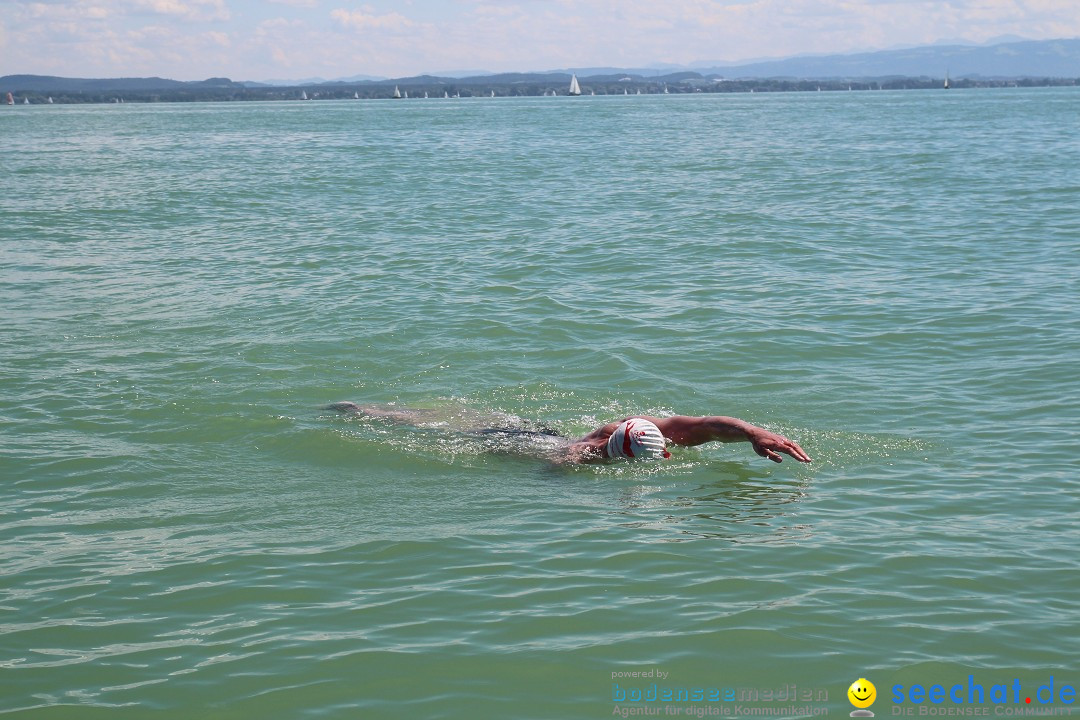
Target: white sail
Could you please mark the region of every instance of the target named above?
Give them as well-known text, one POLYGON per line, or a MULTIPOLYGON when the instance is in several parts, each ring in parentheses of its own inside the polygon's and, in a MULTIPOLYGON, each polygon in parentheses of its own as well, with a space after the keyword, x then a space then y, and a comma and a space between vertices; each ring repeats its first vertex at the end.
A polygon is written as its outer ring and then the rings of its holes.
POLYGON ((490 94, 490 97, 494 98, 495 96, 495 92, 492 90, 490 94))
POLYGON ((572 78, 570 84, 568 94, 572 96, 577 96, 581 95, 581 90, 577 79, 576 74, 572 74, 572 78))
POLYGON ((449 96, 447 91, 444 91, 444 99, 449 99, 449 96))
POLYGON ((395 86, 395 89, 393 94, 393 98, 398 99, 400 99, 402 96, 398 86, 395 86))
POLYGON ((307 100, 309 99, 307 94, 306 91, 302 91, 301 99, 303 100, 307 100))

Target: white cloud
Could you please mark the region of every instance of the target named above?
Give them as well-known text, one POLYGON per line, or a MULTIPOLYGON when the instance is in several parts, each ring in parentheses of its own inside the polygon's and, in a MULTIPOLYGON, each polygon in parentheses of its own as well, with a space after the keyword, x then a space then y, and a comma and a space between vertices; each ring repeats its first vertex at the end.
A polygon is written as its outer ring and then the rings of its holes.
POLYGON ((225 33, 213 31, 205 33, 204 37, 211 43, 221 47, 226 48, 231 46, 231 40, 229 35, 225 33))
POLYGON ((34 3, 15 3, 16 10, 21 12, 22 17, 46 22, 59 21, 99 20, 107 18, 115 14, 115 8, 109 7, 107 3, 92 4, 63 2, 59 3, 54 3, 32 2, 34 3))
POLYGON ((1071 0, 666 0, 435 0, 149 0, 0 0, 5 13, 0 44, 9 71, 66 75, 127 76, 146 73, 187 80, 221 74, 242 79, 318 75, 332 77, 362 73, 392 76, 462 68, 519 71, 599 65, 643 66, 653 62, 681 63, 786 56, 803 53, 852 52, 901 44, 923 44, 946 38, 980 42, 1006 34, 1035 38, 1080 36, 1080 14, 1071 0))
POLYGON ((330 14, 332 18, 344 27, 354 30, 363 31, 375 29, 395 31, 408 29, 414 27, 416 23, 408 18, 396 12, 387 13, 380 15, 374 14, 369 7, 361 10, 352 11, 343 9, 333 9, 330 14))
POLYGON ((214 21, 224 21, 230 19, 231 15, 223 0, 135 0, 136 7, 158 14, 173 16, 184 20, 197 22, 214 21))

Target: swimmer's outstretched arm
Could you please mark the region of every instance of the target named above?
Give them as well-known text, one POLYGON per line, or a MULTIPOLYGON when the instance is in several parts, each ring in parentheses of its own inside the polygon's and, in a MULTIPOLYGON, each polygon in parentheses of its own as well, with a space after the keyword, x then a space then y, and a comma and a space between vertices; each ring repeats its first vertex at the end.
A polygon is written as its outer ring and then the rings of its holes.
POLYGON ((693 446, 709 442, 750 442, 756 454, 776 462, 782 462, 781 452, 801 462, 810 463, 811 459, 797 443, 783 436, 736 418, 717 416, 694 417, 686 416, 674 416, 666 418, 645 418, 656 424, 666 438, 678 445, 693 446))
MULTIPOLYGON (((645 416, 639 416, 654 423, 666 438, 675 445, 694 446, 709 442, 750 442, 756 453, 775 462, 782 462, 781 453, 786 454, 801 462, 809 463, 811 459, 798 444, 781 435, 736 418, 717 416, 694 417, 688 416, 675 416, 664 418, 645 416)), ((601 426, 566 448, 565 461, 581 463, 597 462, 607 458, 605 447, 607 440, 620 423, 616 422, 601 426)))

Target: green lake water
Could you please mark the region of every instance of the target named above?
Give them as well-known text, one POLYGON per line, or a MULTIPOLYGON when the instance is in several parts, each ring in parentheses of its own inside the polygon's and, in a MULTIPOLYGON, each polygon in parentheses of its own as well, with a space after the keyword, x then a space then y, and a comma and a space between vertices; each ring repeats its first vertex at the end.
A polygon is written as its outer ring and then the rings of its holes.
POLYGON ((30 107, 0 111, 0 549, 0 712, 34 718, 605 718, 625 710, 780 717, 848 716, 847 686, 863 676, 877 685, 877 717, 929 706, 895 702, 893 687, 1022 684, 1020 701, 980 706, 991 714, 1073 706, 1034 697, 1040 684, 1080 686, 1080 502, 1080 91, 1067 89, 30 107), (553 439, 471 434, 480 425, 546 426, 571 437, 630 414, 734 415, 794 438, 815 462, 770 464, 741 443, 681 449, 666 463, 560 467, 542 457, 553 439), (417 427, 339 415, 323 406, 341 400, 428 411, 417 427), (758 690, 752 702, 647 700, 655 687, 758 690))

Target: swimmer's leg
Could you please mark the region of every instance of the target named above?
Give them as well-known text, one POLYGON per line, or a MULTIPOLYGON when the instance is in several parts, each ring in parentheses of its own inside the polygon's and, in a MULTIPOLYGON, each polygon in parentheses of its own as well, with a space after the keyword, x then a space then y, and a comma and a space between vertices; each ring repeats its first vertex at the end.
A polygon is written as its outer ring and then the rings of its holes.
POLYGON ((344 401, 330 404, 323 409, 336 410, 343 413, 383 419, 402 424, 413 424, 433 415, 433 410, 384 408, 373 406, 361 406, 352 402, 344 401))
POLYGON ((362 408, 353 402, 345 401, 327 404, 323 409, 330 410, 335 410, 343 413, 352 414, 362 414, 362 408))
POLYGON ((563 438, 561 433, 543 424, 507 417, 508 424, 500 427, 477 425, 478 420, 498 420, 503 418, 477 417, 465 416, 460 412, 451 414, 435 409, 415 409, 366 405, 362 406, 348 401, 341 401, 323 407, 328 410, 335 410, 344 414, 389 421, 395 424, 422 428, 436 426, 453 431, 479 435, 524 436, 563 438))

